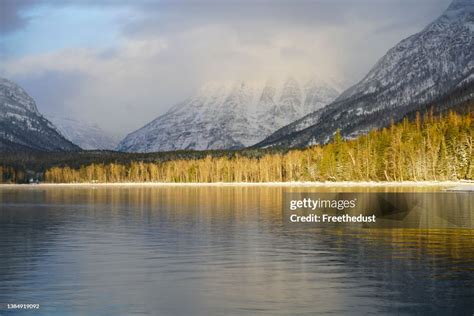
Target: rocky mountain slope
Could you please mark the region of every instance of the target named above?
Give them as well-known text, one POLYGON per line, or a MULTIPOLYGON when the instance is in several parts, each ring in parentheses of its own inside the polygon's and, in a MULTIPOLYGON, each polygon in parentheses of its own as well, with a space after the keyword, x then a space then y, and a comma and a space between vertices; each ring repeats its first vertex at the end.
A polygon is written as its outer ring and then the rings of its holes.
POLYGON ((329 141, 339 128, 343 136, 349 138, 365 133, 372 129, 387 126, 392 121, 398 121, 406 114, 422 108, 458 89, 471 85, 474 80, 474 0, 455 0, 441 16, 420 32, 403 40, 387 52, 361 81, 341 94, 334 102, 280 129, 260 143, 256 147, 280 146, 285 147, 301 147, 329 141))
POLYGON ((312 80, 304 82, 291 78, 279 81, 253 82, 212 83, 201 88, 197 95, 173 107, 163 115, 157 118, 140 129, 128 135, 119 144, 117 149, 121 151, 134 152, 144 152, 167 151, 185 149, 203 150, 208 149, 234 149, 249 146, 262 140, 271 133, 283 126, 305 115, 322 107, 335 99, 339 93, 333 86, 318 80, 312 80))
POLYGON ((98 125, 74 118, 61 116, 52 114, 44 114, 54 125, 61 134, 66 138, 83 149, 88 150, 96 149, 103 150, 111 150, 115 148, 119 141, 117 138, 101 129, 98 125))
POLYGON ((55 128, 52 123, 42 116, 39 112, 33 99, 20 87, 16 84, 6 79, 0 78, 0 152, 24 150, 55 151, 64 151, 79 150, 80 148, 63 137, 55 128))

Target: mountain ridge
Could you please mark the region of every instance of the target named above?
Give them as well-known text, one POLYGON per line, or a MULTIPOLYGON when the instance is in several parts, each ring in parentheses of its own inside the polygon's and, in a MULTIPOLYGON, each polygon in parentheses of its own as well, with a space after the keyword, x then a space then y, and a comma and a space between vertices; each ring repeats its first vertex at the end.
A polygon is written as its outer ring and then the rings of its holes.
POLYGON ((45 117, 52 122, 57 130, 68 140, 85 150, 113 150, 117 145, 119 140, 117 138, 106 132, 96 124, 84 121, 76 118, 53 114, 51 113, 45 113, 45 117))
POLYGON ((78 146, 67 140, 57 131, 53 124, 42 115, 38 110, 35 101, 28 95, 26 91, 16 84, 11 81, 4 78, 0 78, 0 152, 13 151, 27 151, 31 150, 46 151, 72 151, 81 150, 78 146))
POLYGON ((468 85, 474 80, 474 42, 473 38, 474 26, 474 1, 457 0, 452 2, 445 12, 421 31, 404 39, 388 51, 374 66, 362 80, 345 91, 331 104, 281 128, 254 147, 280 146, 285 147, 303 147, 314 144, 329 142, 337 129, 341 130, 342 135, 348 139, 375 128, 387 126, 390 122, 399 120, 409 110, 413 110, 415 104, 422 106, 464 85, 468 85))
POLYGON ((165 113, 136 131, 129 134, 117 146, 118 151, 137 152, 169 151, 184 149, 204 150, 209 149, 235 149, 247 147, 261 140, 267 135, 281 127, 316 109, 321 107, 335 99, 339 93, 336 89, 329 84, 316 79, 303 81, 290 76, 286 79, 248 82, 244 81, 226 82, 213 82, 203 85, 196 95, 174 106, 165 113))

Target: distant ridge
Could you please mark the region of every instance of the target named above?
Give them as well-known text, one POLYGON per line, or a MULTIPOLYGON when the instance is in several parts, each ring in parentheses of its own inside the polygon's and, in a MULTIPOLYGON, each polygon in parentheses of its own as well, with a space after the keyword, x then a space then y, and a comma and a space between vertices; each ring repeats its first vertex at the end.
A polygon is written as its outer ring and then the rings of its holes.
POLYGON ((95 149, 104 150, 114 150, 118 142, 118 139, 101 129, 98 125, 75 118, 62 116, 48 113, 44 115, 54 124, 57 129, 64 137, 85 150, 91 150, 95 149))

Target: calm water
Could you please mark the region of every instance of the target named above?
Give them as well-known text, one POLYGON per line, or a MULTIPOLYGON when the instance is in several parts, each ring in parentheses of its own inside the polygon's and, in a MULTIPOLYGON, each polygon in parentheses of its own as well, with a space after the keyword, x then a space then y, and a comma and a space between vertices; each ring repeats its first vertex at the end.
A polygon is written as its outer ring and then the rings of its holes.
MULTIPOLYGON (((254 187, 41 187, 12 188, 2 187, 0 194, 0 314, 11 315, 310 315, 321 313, 344 314, 427 314, 472 315, 474 311, 474 231, 462 229, 429 230, 403 229, 305 228, 293 229, 282 225, 282 196, 285 191, 321 191, 325 189, 254 187), (7 303, 40 303, 40 311, 14 311, 5 309, 7 303)), ((333 188, 324 190, 343 191, 370 190, 358 188, 333 188)), ((414 191, 409 188, 397 189, 376 188, 371 190, 414 191)))

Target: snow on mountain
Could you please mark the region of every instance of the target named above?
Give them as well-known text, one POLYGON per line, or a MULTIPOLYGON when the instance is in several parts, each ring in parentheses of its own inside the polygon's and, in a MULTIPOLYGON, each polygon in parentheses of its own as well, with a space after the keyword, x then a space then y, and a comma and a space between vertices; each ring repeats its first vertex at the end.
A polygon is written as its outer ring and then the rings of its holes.
POLYGON ((33 99, 18 85, 4 78, 0 78, 0 152, 4 151, 25 150, 58 151, 79 150, 79 148, 58 133, 52 123, 42 116, 39 112, 33 99))
POLYGON ((45 115, 55 126, 60 133, 66 138, 83 149, 88 150, 96 149, 103 150, 111 150, 115 148, 118 143, 119 139, 101 129, 98 125, 73 118, 56 115, 47 113, 45 115))
POLYGON ((376 128, 387 126, 392 120, 397 121, 409 112, 426 105, 451 92, 473 83, 474 55, 474 0, 455 0, 441 16, 420 32, 403 40, 387 52, 361 81, 341 94, 335 102, 300 119, 277 131, 255 146, 260 147, 277 146, 300 147, 329 141, 337 129, 341 130, 342 135, 349 138, 376 128))
POLYGON ((285 80, 269 80, 265 82, 240 82, 210 83, 203 86, 196 95, 173 107, 167 112, 138 130, 128 135, 119 144, 117 149, 121 151, 138 152, 170 151, 184 149, 204 150, 209 149, 230 149, 246 147, 262 140, 271 133, 281 127, 305 115, 322 107, 335 99, 339 92, 330 85, 319 80, 313 80, 306 82, 299 81, 293 78, 289 78, 285 80))

